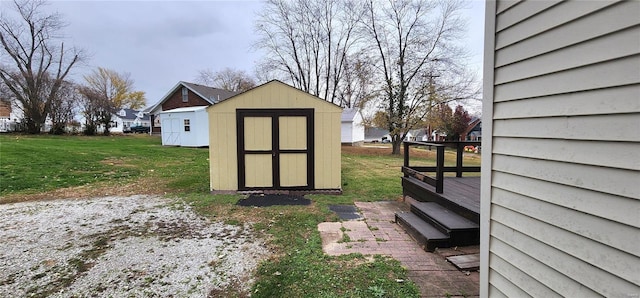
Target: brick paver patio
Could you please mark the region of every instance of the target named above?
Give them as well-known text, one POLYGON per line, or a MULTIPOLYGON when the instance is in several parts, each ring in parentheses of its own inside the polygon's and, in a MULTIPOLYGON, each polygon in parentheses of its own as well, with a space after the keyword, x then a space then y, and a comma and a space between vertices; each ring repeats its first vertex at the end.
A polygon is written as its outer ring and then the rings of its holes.
POLYGON ((354 253, 360 253, 364 255, 385 255, 397 259, 408 271, 408 277, 419 286, 422 297, 454 297, 459 296, 474 297, 479 295, 479 272, 461 272, 445 260, 446 256, 478 252, 478 246, 440 250, 436 253, 425 252, 399 225, 395 224, 395 212, 409 210, 405 204, 398 202, 383 201, 385 202, 355 202, 364 220, 354 220, 338 222, 326 222, 318 225, 322 238, 324 252, 330 255, 338 255, 354 253), (347 235, 348 239, 344 237, 343 233, 347 235))

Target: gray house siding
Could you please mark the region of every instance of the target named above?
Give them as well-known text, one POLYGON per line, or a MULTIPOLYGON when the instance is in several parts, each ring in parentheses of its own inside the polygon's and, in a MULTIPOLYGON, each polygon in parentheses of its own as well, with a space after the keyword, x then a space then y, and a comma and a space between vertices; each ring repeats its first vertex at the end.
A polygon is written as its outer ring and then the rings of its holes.
POLYGON ((636 297, 640 294, 640 131, 640 1, 488 1, 486 9, 484 97, 483 114, 483 153, 482 170, 481 295, 494 297, 589 297, 593 296, 636 297))

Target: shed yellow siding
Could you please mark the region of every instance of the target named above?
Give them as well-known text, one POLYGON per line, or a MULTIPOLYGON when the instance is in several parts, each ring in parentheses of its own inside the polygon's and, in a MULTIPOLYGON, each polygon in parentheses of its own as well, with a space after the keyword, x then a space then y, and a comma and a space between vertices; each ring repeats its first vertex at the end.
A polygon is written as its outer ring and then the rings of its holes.
POLYGON ((315 126, 325 128, 320 130, 316 129, 315 136, 315 159, 314 163, 315 171, 315 187, 318 189, 337 189, 341 188, 341 159, 340 126, 341 112, 336 113, 332 112, 326 113, 320 113, 316 112, 315 117, 315 126))
MULTIPOLYGON (((314 162, 314 189, 341 189, 340 124, 341 108, 323 100, 278 81, 272 81, 207 108, 209 114, 210 154, 210 190, 238 190, 237 145, 237 138, 236 111, 240 109, 314 109, 314 149, 315 153, 314 162)), ((280 144, 290 147, 302 146, 297 141, 280 139, 280 144)), ((294 186, 298 180, 307 177, 292 177, 286 176, 284 181, 294 186)), ((285 117, 292 118, 283 121, 298 121, 297 117, 285 117)), ((284 162, 291 162, 291 159, 300 157, 286 157, 284 162)), ((304 129, 299 127, 294 130, 304 129)))
POLYGON ((237 175, 238 171, 237 164, 236 129, 237 129, 235 112, 228 112, 212 114, 211 108, 208 109, 209 117, 209 132, 210 136, 209 140, 210 144, 209 149, 210 171, 210 186, 211 190, 237 190, 238 186, 238 182, 237 175))

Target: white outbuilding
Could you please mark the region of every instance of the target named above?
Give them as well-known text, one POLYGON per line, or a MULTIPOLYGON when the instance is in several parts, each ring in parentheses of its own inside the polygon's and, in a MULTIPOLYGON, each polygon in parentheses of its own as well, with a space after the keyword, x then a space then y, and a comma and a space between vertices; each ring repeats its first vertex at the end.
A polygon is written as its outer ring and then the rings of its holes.
POLYGON ((353 146, 362 146, 365 140, 365 130, 363 122, 363 118, 358 108, 348 108, 343 110, 341 117, 341 141, 342 145, 353 146))
POLYGON ((205 147, 209 146, 208 117, 206 110, 207 106, 195 106, 174 109, 160 112, 161 116, 161 124, 162 146, 168 146, 199 147, 205 147))

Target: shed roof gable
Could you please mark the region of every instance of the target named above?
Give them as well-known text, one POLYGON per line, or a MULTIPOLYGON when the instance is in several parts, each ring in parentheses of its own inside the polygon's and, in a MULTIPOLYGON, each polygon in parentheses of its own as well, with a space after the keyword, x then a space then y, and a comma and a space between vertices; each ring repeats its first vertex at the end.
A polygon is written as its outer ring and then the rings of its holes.
POLYGON ((240 108, 292 108, 303 107, 307 108, 311 107, 332 110, 336 112, 341 112, 342 108, 334 104, 277 80, 273 80, 226 99, 208 108, 214 110, 223 109, 228 109, 232 106, 240 108))

